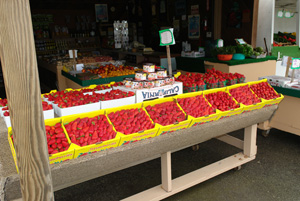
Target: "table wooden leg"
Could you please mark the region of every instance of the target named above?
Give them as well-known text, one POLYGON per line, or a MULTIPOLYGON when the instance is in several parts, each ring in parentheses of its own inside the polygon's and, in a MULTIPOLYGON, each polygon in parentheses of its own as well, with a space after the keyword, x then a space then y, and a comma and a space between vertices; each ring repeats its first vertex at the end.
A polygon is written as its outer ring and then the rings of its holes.
POLYGON ((244 154, 249 157, 255 156, 257 152, 256 140, 257 134, 257 124, 254 124, 254 125, 247 127, 244 130, 244 154))
POLYGON ((171 162, 171 153, 170 151, 161 155, 161 168, 162 184, 162 188, 167 192, 171 192, 172 190, 172 185, 171 162))

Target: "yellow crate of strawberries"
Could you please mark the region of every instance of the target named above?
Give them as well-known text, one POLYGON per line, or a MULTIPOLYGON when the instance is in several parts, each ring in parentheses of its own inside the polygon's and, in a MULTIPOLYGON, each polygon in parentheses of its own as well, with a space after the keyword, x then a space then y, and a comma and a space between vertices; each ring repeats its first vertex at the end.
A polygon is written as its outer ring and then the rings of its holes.
POLYGON ((256 94, 251 90, 249 85, 246 83, 244 84, 238 84, 227 87, 227 92, 234 97, 235 100, 243 106, 243 113, 246 112, 263 108, 265 106, 266 102, 260 98, 258 98, 256 94))
MULTIPOLYGON (((53 119, 45 120, 45 126, 48 149, 49 157, 49 162, 50 164, 54 164, 62 162, 68 160, 73 159, 74 155, 74 150, 75 148, 68 138, 62 126, 61 119, 62 118, 55 118, 53 119)), ((8 139, 12 153, 15 163, 17 170, 18 171, 16 154, 13 143, 14 145, 14 140, 12 131, 11 126, 8 130, 8 139)))
POLYGON ((188 93, 179 95, 175 97, 178 103, 187 115, 191 116, 192 120, 191 121, 190 127, 195 126, 214 121, 219 117, 220 113, 220 112, 213 108, 208 101, 204 98, 203 93, 204 92, 195 92, 191 93, 188 93))
POLYGON ((263 101, 265 101, 265 106, 277 105, 282 101, 284 97, 282 94, 278 94, 274 89, 267 81, 267 79, 263 79, 263 80, 251 82, 248 83, 252 91, 260 98, 262 98, 263 101))
POLYGON ((75 149, 74 158, 77 158, 89 154, 108 149, 119 146, 120 136, 115 130, 106 115, 104 110, 99 110, 93 112, 85 113, 63 117, 62 120, 64 127, 65 131, 70 139, 70 140, 74 145, 75 149))
POLYGON ((184 112, 180 107, 174 98, 162 98, 164 99, 159 99, 151 101, 143 102, 143 106, 146 110, 147 112, 150 116, 154 123, 158 124, 160 127, 157 136, 183 129, 188 128, 191 122, 191 117, 190 117, 184 113, 184 112))
POLYGON ((120 141, 119 146, 146 139, 148 138, 152 138, 156 136, 159 129, 159 126, 153 123, 153 122, 148 115, 145 110, 146 109, 142 107, 142 103, 135 104, 109 109, 106 110, 106 113, 113 125, 117 132, 121 133, 121 137, 120 141))
POLYGON ((205 97, 212 106, 214 108, 219 110, 220 112, 220 116, 215 120, 221 119, 235 115, 237 115, 243 112, 243 106, 236 101, 226 90, 226 88, 220 88, 218 89, 211 89, 203 92, 203 93, 205 97))

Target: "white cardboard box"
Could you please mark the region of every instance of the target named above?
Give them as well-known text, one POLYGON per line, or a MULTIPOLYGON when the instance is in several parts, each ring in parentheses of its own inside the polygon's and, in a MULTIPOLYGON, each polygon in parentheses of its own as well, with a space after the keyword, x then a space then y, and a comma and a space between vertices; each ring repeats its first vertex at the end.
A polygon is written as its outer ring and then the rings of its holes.
POLYGON ((61 108, 56 105, 53 105, 54 111, 56 115, 60 117, 69 115, 82 113, 89 112, 93 111, 100 110, 100 102, 95 102, 97 103, 93 103, 77 106, 65 108, 61 108))
POLYGON ((4 120, 6 124, 7 128, 11 127, 11 125, 10 116, 4 116, 4 120))
POLYGON ((50 110, 43 111, 44 116, 44 120, 49 119, 55 118, 54 117, 54 109, 50 109, 50 110))
MULTIPOLYGON (((112 88, 108 88, 110 89, 107 89, 95 91, 95 93, 104 93, 108 92, 112 90, 112 88)), ((91 95, 92 95, 93 92, 85 92, 84 95, 88 94, 91 95)))
POLYGON ((104 101, 100 101, 100 106, 101 104, 100 108, 102 109, 105 109, 117 107, 127 105, 134 104, 136 99, 135 94, 134 96, 118 99, 104 101))
POLYGON ((284 87, 289 88, 297 90, 300 90, 300 84, 298 83, 291 83, 293 84, 288 84, 284 87))
POLYGON ((4 112, 6 111, 10 111, 8 110, 2 110, 2 107, 0 111, 1 117, 4 117, 4 112))
MULTIPOLYGON (((290 81, 291 83, 291 78, 287 77, 279 76, 275 76, 275 75, 273 76, 269 76, 259 77, 259 80, 266 79, 268 80, 268 82, 271 86, 286 87, 287 84, 291 84, 290 81)), ((298 83, 298 80, 296 79, 295 78, 293 83, 298 83)))
POLYGON ((133 91, 136 95, 136 103, 139 103, 147 100, 151 100, 159 98, 163 98, 167 96, 183 94, 183 87, 182 82, 176 82, 172 85, 168 85, 161 87, 157 87, 149 89, 136 89, 136 90, 129 88, 124 87, 126 86, 122 86, 114 87, 114 89, 118 89, 126 91, 133 91))

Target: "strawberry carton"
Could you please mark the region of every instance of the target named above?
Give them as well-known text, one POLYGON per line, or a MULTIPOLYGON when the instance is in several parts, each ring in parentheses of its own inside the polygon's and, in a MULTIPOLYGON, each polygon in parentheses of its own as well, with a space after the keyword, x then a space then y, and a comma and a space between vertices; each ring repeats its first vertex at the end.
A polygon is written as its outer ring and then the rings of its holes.
POLYGON ((97 97, 92 96, 88 94, 85 94, 80 91, 72 90, 68 91, 61 91, 56 93, 49 96, 48 100, 51 101, 55 112, 58 116, 64 116, 93 111, 99 110, 100 108, 100 103, 98 98, 97 100, 97 97))
POLYGON ((215 89, 204 91, 203 93, 205 97, 212 106, 214 108, 220 111, 220 116, 216 120, 226 118, 235 115, 237 115, 243 112, 243 106, 236 101, 227 91, 226 93, 226 88, 218 88, 220 89, 215 89))
POLYGON ((0 108, 3 107, 7 106, 8 102, 7 104, 7 99, 5 98, 6 99, 1 99, 0 97, 0 108))
MULTIPOLYGON (((4 106, 6 107, 0 107, 1 110, 0 111, 1 117, 4 117, 4 113, 7 111, 9 111, 8 106, 4 106)), ((8 114, 8 116, 9 116, 9 115, 8 114)))
POLYGON ((138 103, 136 104, 109 109, 105 110, 107 115, 114 126, 115 130, 120 133, 121 137, 120 141, 119 146, 146 139, 148 138, 152 138, 156 136, 159 129, 158 125, 153 123, 146 111, 142 106, 142 103, 138 103))
POLYGON ((265 107, 273 105, 277 105, 281 102, 284 97, 282 94, 278 94, 273 88, 267 81, 267 79, 263 79, 263 80, 251 82, 248 83, 252 91, 260 98, 265 102, 265 107))
POLYGON ((42 100, 42 104, 43 110, 44 120, 49 119, 55 118, 54 117, 54 110, 52 104, 47 103, 49 102, 43 101, 42 100))
POLYGON ((220 112, 213 108, 212 107, 209 103, 204 97, 202 92, 194 92, 196 93, 191 93, 179 95, 175 97, 178 103, 187 115, 191 116, 191 123, 189 127, 195 126, 214 121, 218 118, 220 112))
MULTIPOLYGON (((45 126, 47 141, 49 157, 49 163, 51 164, 55 164, 72 159, 73 159, 74 155, 74 150, 75 148, 68 138, 62 127, 60 118, 54 118, 56 119, 45 120, 45 126)), ((8 127, 8 139, 12 153, 15 163, 18 172, 16 153, 15 153, 12 129, 8 127)))
POLYGON ((5 112, 4 110, 3 116, 5 123, 7 127, 7 128, 11 127, 11 122, 10 115, 8 110, 6 110, 5 112))
POLYGON ((188 128, 191 122, 191 117, 185 114, 181 107, 178 104, 174 98, 163 98, 165 99, 161 99, 145 102, 144 101, 143 106, 153 121, 155 123, 159 125, 159 130, 157 136, 183 129, 188 128))
POLYGON ((232 86, 228 86, 226 90, 228 92, 233 96, 235 100, 243 106, 243 113, 246 112, 263 108, 265 105, 265 101, 264 101, 260 98, 257 97, 253 91, 252 91, 247 83, 243 84, 237 84, 232 86))
POLYGON ((63 117, 62 120, 64 126, 63 127, 68 136, 75 147, 74 158, 77 158, 89 154, 101 151, 119 146, 120 138, 120 133, 117 133, 106 115, 104 110, 99 110, 93 112, 85 113, 78 115, 72 115, 67 117, 63 117))
POLYGON ((226 87, 227 80, 224 78, 219 78, 218 82, 218 86, 219 88, 226 87))

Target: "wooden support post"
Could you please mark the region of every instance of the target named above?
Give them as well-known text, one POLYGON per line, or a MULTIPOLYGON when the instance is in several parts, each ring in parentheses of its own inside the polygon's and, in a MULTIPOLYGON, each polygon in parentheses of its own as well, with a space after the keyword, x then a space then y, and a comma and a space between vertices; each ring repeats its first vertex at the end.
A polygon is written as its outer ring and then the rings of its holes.
POLYGON ((171 171, 172 173, 171 166, 171 153, 170 151, 161 155, 161 167, 162 183, 162 187, 165 191, 170 192, 172 191, 172 178, 171 171))
POLYGON ((73 65, 74 71, 77 71, 76 60, 75 54, 75 50, 73 48, 72 52, 73 56, 73 65))
POLYGON ((252 157, 256 155, 257 151, 256 141, 257 133, 257 124, 254 124, 254 125, 247 127, 244 130, 244 154, 249 157, 252 157))
POLYGON ((288 77, 289 71, 289 70, 291 66, 290 63, 291 65, 292 58, 290 57, 288 57, 286 70, 285 77, 288 77))
POLYGON ((36 55, 33 34, 31 17, 29 0, 0 0, 0 53, 6 91, 14 138, 14 143, 18 164, 23 201, 41 200, 45 201, 54 200, 51 172, 49 165, 49 159, 46 140, 45 129, 41 99, 40 85, 38 75, 36 55))
POLYGON ((171 60, 170 47, 168 44, 166 47, 167 53, 167 57, 168 65, 169 75, 172 76, 172 69, 171 60))

